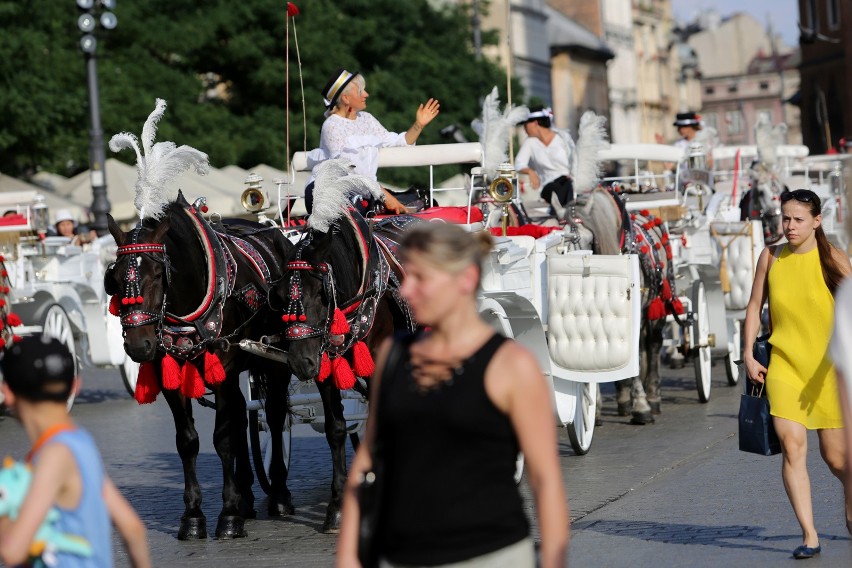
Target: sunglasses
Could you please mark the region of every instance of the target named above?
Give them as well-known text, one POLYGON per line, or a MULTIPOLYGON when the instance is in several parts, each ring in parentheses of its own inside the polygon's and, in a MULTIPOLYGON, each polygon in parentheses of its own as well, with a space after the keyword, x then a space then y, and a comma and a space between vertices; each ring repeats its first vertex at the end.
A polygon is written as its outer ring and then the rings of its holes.
POLYGON ((794 199, 800 202, 809 203, 820 203, 819 197, 812 191, 807 189, 800 189, 792 191, 785 191, 781 193, 780 198, 781 202, 784 203, 792 199, 794 199))

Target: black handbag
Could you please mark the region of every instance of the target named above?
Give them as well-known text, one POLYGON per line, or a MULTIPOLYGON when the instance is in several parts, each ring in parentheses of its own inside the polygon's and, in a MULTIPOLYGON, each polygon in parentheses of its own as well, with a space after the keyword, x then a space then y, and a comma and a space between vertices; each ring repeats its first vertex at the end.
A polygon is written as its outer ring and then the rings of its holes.
MULTIPOLYGON (((379 564, 379 548, 377 540, 381 519, 382 497, 384 482, 383 436, 382 415, 378 401, 371 401, 371 411, 376 413, 376 425, 375 438, 371 443, 371 469, 363 474, 356 492, 360 512, 358 544, 358 558, 363 568, 377 568, 379 564)), ((381 378, 378 399, 382 399, 387 392, 389 384, 397 370, 403 355, 414 338, 414 334, 407 333, 394 338, 381 378)))
POLYGON ((753 345, 753 355, 756 361, 764 367, 768 369, 771 352, 771 344, 769 343, 770 333, 766 333, 756 339, 753 345))
POLYGON ((746 452, 768 456, 777 454, 781 452, 780 442, 775 431, 768 400, 764 395, 764 389, 752 385, 746 387, 746 392, 741 395, 740 407, 738 416, 739 450, 746 452))

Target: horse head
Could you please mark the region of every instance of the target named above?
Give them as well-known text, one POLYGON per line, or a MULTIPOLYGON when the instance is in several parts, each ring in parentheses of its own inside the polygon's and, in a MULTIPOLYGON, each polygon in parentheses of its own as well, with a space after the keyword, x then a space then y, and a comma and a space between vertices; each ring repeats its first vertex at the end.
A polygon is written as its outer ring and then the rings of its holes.
POLYGON ((591 250, 597 254, 615 255, 621 252, 624 232, 627 226, 625 222, 629 220, 620 197, 616 193, 601 186, 597 186, 590 192, 581 195, 566 207, 566 220, 571 228, 568 230, 577 235, 578 244, 577 248, 581 250, 591 250))
POLYGON ((164 240, 170 226, 168 217, 161 221, 147 220, 128 232, 123 231, 110 215, 108 221, 109 230, 118 245, 116 261, 109 265, 104 274, 104 289, 112 298, 110 306, 111 313, 120 317, 123 330, 125 351, 136 362, 154 360, 158 343, 158 331, 162 324, 165 311, 166 293, 169 286, 171 267, 164 240))

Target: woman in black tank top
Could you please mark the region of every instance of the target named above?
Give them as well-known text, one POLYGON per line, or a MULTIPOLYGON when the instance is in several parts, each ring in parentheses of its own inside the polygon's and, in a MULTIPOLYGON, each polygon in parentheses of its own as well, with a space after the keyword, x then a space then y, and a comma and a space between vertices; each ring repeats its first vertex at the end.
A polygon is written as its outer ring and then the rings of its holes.
POLYGON ((540 559, 542 568, 565 566, 567 557, 569 510, 561 476, 550 390, 533 354, 518 344, 499 335, 478 315, 476 300, 482 264, 492 246, 488 233, 469 234, 456 225, 428 224, 411 228, 404 238, 401 247, 406 273, 402 291, 418 323, 429 330, 406 340, 400 356, 385 370, 391 341, 382 347, 371 387, 371 411, 365 439, 356 453, 345 495, 341 535, 338 544, 337 567, 357 567, 358 505, 354 492, 363 473, 371 469, 371 445, 380 438, 385 471, 378 539, 382 567, 439 566, 459 563, 471 567, 535 567, 534 549, 518 488, 514 482, 515 462, 519 450, 524 453, 526 470, 534 495, 541 536, 540 559))

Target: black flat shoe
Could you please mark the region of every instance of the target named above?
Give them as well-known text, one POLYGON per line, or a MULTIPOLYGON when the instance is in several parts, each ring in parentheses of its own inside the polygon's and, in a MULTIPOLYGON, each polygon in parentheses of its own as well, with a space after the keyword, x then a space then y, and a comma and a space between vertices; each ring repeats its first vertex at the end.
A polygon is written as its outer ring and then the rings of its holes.
POLYGON ((801 545, 794 550, 792 554, 795 559, 808 559, 813 557, 821 552, 821 545, 812 548, 805 545, 801 545))

